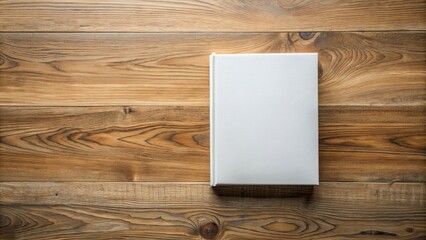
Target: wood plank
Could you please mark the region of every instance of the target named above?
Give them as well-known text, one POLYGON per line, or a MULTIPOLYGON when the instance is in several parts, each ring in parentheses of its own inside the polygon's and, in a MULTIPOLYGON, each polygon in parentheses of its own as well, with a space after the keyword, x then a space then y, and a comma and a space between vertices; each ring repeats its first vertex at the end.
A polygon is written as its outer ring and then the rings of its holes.
POLYGON ((226 197, 215 195, 207 183, 47 183, 0 183, 0 214, 2 221, 0 229, 0 238, 27 239, 100 239, 135 238, 164 239, 200 239, 200 232, 206 224, 217 226, 218 233, 215 239, 314 239, 325 238, 330 239, 377 238, 420 239, 426 237, 425 183, 397 183, 389 184, 367 183, 323 183, 315 188, 312 195, 288 198, 252 198, 226 197))
POLYGON ((409 107, 364 107, 350 106, 328 107, 320 107, 319 117, 320 131, 319 139, 320 147, 320 179, 327 179, 327 181, 388 181, 392 179, 399 181, 407 181, 416 180, 425 181, 424 173, 426 172, 426 124, 426 107, 420 106, 415 108, 409 107))
POLYGON ((265 0, 251 1, 235 0, 237 1, 215 0, 156 1, 116 0, 102 1, 80 0, 11 0, 0 2, 0 31, 30 31, 65 32, 69 31, 88 32, 216 32, 256 32, 279 31, 340 31, 393 30, 426 30, 425 14, 426 4, 423 0, 398 1, 377 0, 373 2, 368 0, 348 1, 341 0, 305 1, 301 0, 291 1, 282 0, 272 1, 265 0))
MULTIPOLYGON (((0 107, 0 181, 209 181, 209 107, 141 106, 128 107, 0 107)), ((421 106, 389 107, 334 107, 320 107, 320 181, 426 181, 426 145, 425 108, 421 106)))
POLYGON ((321 126, 344 125, 352 124, 361 125, 380 124, 385 126, 399 124, 418 124, 426 122, 426 107, 424 106, 411 107, 401 106, 325 106, 320 106, 319 110, 319 122, 321 126))
MULTIPOLYGON (((291 199, 271 196, 276 195, 274 191, 292 192, 300 186, 277 186, 268 194, 265 187, 248 186, 251 191, 259 192, 262 198, 268 198, 264 201, 257 201, 260 199, 248 196, 244 198, 234 197, 226 197, 216 194, 216 189, 210 188, 208 182, 75 182, 0 182, 0 204, 35 205, 91 205, 113 207, 121 207, 132 206, 136 208, 165 208, 171 206, 186 208, 191 206, 218 207, 234 207, 263 209, 264 208, 284 208, 291 199)), ((406 206, 420 207, 426 205, 426 182, 396 182, 388 183, 366 182, 321 182, 319 186, 314 186, 309 196, 316 200, 346 204, 346 200, 351 200, 350 205, 360 201, 370 203, 408 205, 406 206)), ((233 187, 231 189, 238 191, 237 196, 244 190, 233 187)), ((306 198, 306 193, 294 198, 306 198)))
POLYGON ((11 108, 1 108, 0 120, 1 124, 0 179, 6 181, 13 179, 19 180, 38 181, 55 180, 78 181, 141 181, 164 180, 196 180, 208 178, 209 152, 208 144, 209 124, 208 107, 187 107, 145 106, 143 107, 105 107, 29 108, 25 107, 11 108), (9 172, 12 168, 14 173, 9 172))
POLYGON ((238 33, 226 34, 221 33, 155 34, 26 34, 6 33, 0 34, 0 105, 92 106, 119 105, 176 105, 209 106, 209 56, 212 52, 223 53, 319 52, 319 105, 363 105, 367 106, 398 105, 426 105, 426 74, 425 65, 426 57, 425 32, 392 32, 358 33, 322 32, 313 34, 299 33, 267 33, 245 34, 238 33))

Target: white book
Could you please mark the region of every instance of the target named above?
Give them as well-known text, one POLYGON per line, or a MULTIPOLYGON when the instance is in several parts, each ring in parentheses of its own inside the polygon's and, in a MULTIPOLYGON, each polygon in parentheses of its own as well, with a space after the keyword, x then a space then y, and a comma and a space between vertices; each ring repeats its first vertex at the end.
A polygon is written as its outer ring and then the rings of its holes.
POLYGON ((318 142, 318 58, 317 53, 286 53, 284 54, 212 54, 210 58, 210 139, 211 185, 257 185, 319 185, 318 142))

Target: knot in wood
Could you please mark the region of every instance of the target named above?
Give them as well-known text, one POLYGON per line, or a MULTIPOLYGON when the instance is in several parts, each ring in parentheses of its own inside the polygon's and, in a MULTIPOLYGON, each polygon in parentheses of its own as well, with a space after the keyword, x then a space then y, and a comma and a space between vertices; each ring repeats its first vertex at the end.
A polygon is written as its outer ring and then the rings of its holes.
POLYGON ((302 39, 307 40, 308 40, 314 37, 315 36, 315 32, 302 32, 300 33, 299 34, 299 35, 302 39))
POLYGON ((208 239, 213 239, 218 233, 218 226, 217 224, 213 222, 208 222, 210 223, 206 223, 200 226, 200 234, 203 238, 208 239))
POLYGON ((125 106, 124 108, 123 106, 123 111, 125 114, 129 114, 133 112, 134 110, 133 111, 132 107, 125 106))

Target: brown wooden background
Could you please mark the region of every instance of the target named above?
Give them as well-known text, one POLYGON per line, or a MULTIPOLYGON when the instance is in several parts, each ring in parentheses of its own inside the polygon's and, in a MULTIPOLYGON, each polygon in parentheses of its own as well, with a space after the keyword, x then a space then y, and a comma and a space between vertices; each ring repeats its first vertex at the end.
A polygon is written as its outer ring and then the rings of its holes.
POLYGON ((426 239, 426 1, 345 0, 307 1, 261 0, 169 1, 9 0, 0 3, 0 239, 198 239, 214 235, 214 225, 218 226, 217 239, 375 239, 426 239), (320 152, 320 185, 308 192, 301 188, 259 187, 233 188, 215 193, 209 186, 209 77, 208 54, 213 53, 233 53, 319 52, 320 152))

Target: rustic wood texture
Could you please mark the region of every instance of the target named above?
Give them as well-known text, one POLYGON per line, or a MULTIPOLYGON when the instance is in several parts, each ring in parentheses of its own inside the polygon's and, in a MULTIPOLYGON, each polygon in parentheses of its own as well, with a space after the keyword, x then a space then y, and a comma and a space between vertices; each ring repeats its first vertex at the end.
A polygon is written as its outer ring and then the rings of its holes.
POLYGON ((290 33, 222 34, 215 33, 163 34, 26 34, 4 33, 0 35, 0 105, 46 105, 50 106, 131 105, 195 105, 209 106, 209 56, 212 52, 225 53, 319 52, 319 105, 424 105, 426 101, 425 63, 426 55, 425 32, 389 32, 360 33, 322 32, 312 34, 290 33))
MULTIPOLYGON (((207 182, 183 182, 179 183, 171 182, 1 182, 0 187, 1 194, 0 199, 3 204, 32 205, 67 205, 94 205, 112 207, 165 208, 172 206, 185 208, 193 206, 224 208, 238 207, 245 208, 253 207, 261 209, 285 207, 291 199, 273 198, 274 191, 290 192, 294 193, 293 189, 301 186, 276 186, 271 195, 263 192, 264 188, 249 187, 267 199, 258 203, 258 198, 243 198, 223 197, 214 193, 214 190, 209 187, 207 182)), ((309 196, 304 195, 299 197, 307 197, 322 201, 332 201, 343 206, 347 203, 366 202, 387 205, 387 204, 404 205, 416 207, 423 207, 426 203, 426 186, 425 182, 419 183, 395 182, 390 183, 330 182, 322 182, 320 186, 315 186, 309 196)))
POLYGON ((315 188, 312 195, 288 198, 253 198, 223 197, 216 195, 207 183, 78 183, 4 183, 0 183, 1 202, 13 204, 1 206, 2 223, 0 233, 1 238, 32 239, 115 239, 119 238, 140 239, 200 239, 200 232, 206 224, 218 225, 217 239, 311 239, 323 238, 332 239, 374 238, 387 239, 420 239, 426 236, 425 218, 425 183, 419 183, 323 183, 315 188))
MULTIPOLYGON (((203 181, 209 181, 209 107, 147 106, 130 107, 0 107, 0 180, 5 181, 203 181)), ((330 106, 320 108, 320 181, 425 181, 426 163, 426 109, 421 106, 387 107, 354 107, 330 106)))
POLYGON ((0 31, 42 31, 49 32, 53 31, 62 32, 72 31, 83 32, 207 32, 257 32, 290 31, 346 31, 369 30, 424 30, 426 26, 426 3, 422 0, 399 1, 379 0, 374 1, 364 0, 353 1, 337 0, 310 1, 300 0, 291 1, 283 0, 270 1, 266 0, 249 1, 239 0, 232 1, 224 0, 213 0, 156 1, 116 0, 103 1, 83 0, 9 0, 0 2, 0 31))
POLYGON ((426 0, 358 0, 354 1, 336 0, 274 0, 185 0, 181 1, 97 0, 0 0, 0 239, 426 239, 426 0), (258 53, 319 52, 319 105, 320 186, 230 186, 209 188, 209 55, 213 53, 258 53))
POLYGON ((18 181, 43 181, 47 180, 64 181, 116 181, 189 180, 206 180, 209 176, 209 122, 208 107, 154 107, 146 106, 144 107, 96 107, 34 108, 20 107, 16 108, 2 107, 0 111, 1 134, 0 163, 0 180, 7 181, 14 179, 18 181))

